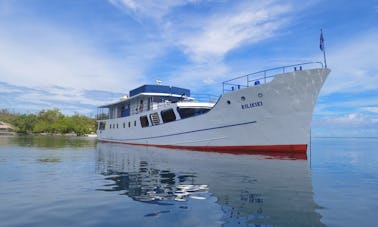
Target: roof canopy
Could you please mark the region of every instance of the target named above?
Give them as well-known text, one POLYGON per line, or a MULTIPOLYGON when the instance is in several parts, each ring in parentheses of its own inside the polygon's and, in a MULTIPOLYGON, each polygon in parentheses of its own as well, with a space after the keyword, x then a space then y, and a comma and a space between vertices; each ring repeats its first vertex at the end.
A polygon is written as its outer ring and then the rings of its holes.
POLYGON ((142 86, 137 88, 130 91, 130 97, 132 97, 141 93, 160 93, 173 94, 190 97, 190 90, 188 89, 181 88, 172 86, 160 85, 144 85, 142 86))
POLYGON ((178 98, 186 96, 184 97, 187 99, 191 99, 192 101, 192 98, 190 98, 190 91, 191 90, 182 88, 170 86, 162 85, 144 85, 142 86, 130 91, 130 97, 116 101, 112 103, 99 106, 98 108, 108 108, 112 106, 117 105, 121 103, 128 103, 132 102, 132 101, 144 96, 149 96, 170 97, 174 97, 178 98))

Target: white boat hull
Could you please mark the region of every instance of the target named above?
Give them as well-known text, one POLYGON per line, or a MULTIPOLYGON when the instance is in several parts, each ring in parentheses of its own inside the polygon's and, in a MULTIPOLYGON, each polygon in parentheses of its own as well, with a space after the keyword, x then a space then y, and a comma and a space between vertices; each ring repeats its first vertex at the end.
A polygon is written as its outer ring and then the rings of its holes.
POLYGON ((108 119, 106 124, 119 124, 116 129, 97 131, 99 141, 123 143, 137 145, 203 150, 210 150, 232 152, 283 152, 306 153, 308 140, 309 141, 312 116, 319 92, 330 70, 322 68, 285 73, 275 76, 271 82, 238 90, 224 94, 210 111, 201 115, 150 127, 121 127, 127 121, 139 121, 140 115, 131 116, 126 118, 108 119))

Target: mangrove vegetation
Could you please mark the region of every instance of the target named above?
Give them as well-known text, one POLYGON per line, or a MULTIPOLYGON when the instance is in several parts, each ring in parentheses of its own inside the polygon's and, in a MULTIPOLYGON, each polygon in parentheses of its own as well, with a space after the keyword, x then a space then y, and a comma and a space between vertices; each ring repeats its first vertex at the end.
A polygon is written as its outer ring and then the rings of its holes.
POLYGON ((62 134, 73 133, 79 135, 83 135, 91 133, 96 131, 96 119, 85 116, 86 115, 75 114, 71 116, 66 116, 59 111, 61 110, 54 108, 56 109, 44 110, 41 111, 36 114, 29 114, 13 113, 6 109, 0 109, 0 121, 8 123, 12 125, 17 133, 24 133, 28 134, 35 133, 62 134))

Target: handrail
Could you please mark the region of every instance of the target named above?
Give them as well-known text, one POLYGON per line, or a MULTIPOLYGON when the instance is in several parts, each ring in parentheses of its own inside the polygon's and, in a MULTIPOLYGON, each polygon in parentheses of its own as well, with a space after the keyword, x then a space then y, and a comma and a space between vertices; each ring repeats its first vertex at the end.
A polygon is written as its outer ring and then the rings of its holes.
POLYGON ((190 96, 195 99, 193 101, 201 102, 205 102, 214 103, 219 99, 219 96, 208 94, 202 94, 198 93, 198 94, 195 93, 190 96))
POLYGON ((283 73, 287 72, 287 68, 293 68, 295 72, 296 70, 297 72, 297 66, 299 71, 303 70, 303 66, 313 64, 320 64, 322 69, 324 67, 322 62, 304 62, 306 63, 302 63, 284 66, 272 68, 264 70, 259 71, 241 76, 225 81, 222 83, 223 87, 223 94, 227 91, 232 91, 236 89, 240 89, 240 87, 249 87, 251 82, 255 82, 257 81, 264 80, 264 83, 268 82, 265 80, 275 77, 275 75, 267 76, 267 72, 268 73, 273 71, 282 70, 282 74, 283 73), (250 79, 251 76, 254 76, 258 74, 264 74, 264 76, 262 77, 250 79), (246 78, 246 80, 243 84, 237 83, 237 80, 241 80, 241 79, 245 80, 243 79, 246 78), (225 89, 225 86, 231 86, 231 89, 225 89))

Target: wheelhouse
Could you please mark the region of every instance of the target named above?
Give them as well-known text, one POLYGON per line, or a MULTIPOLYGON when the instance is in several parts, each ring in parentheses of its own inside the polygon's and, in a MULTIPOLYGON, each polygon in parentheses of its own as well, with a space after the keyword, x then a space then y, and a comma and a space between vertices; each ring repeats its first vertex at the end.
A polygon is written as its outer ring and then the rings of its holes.
POLYGON ((145 128, 200 115, 208 112, 215 104, 211 102, 198 102, 193 98, 190 97, 190 90, 182 88, 160 85, 144 85, 129 92, 130 97, 126 96, 115 102, 105 105, 99 106, 97 114, 98 125, 98 129, 100 132, 107 129, 112 129, 136 127, 145 128), (122 122, 120 127, 118 122, 122 122))

